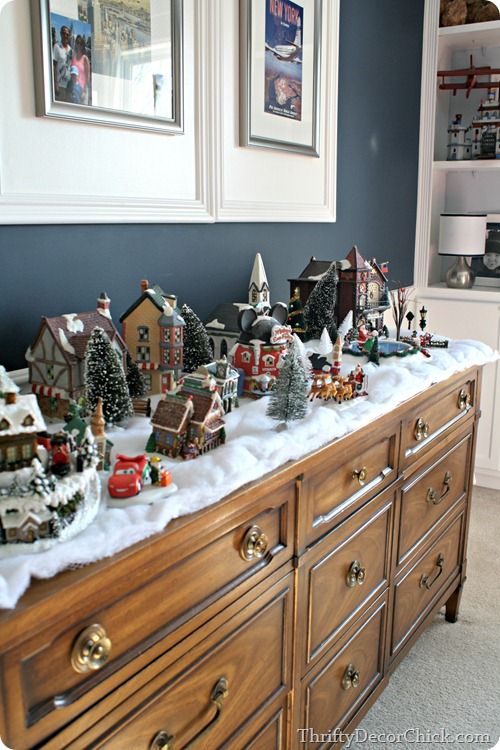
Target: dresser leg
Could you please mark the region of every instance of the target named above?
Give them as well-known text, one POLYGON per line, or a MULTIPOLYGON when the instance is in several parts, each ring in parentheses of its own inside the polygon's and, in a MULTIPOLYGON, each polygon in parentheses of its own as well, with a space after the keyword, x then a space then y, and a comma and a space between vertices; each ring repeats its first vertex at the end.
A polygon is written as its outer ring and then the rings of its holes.
POLYGON ((449 622, 454 623, 458 620, 458 616, 460 604, 461 597, 463 589, 463 585, 461 583, 457 588, 452 594, 446 602, 445 607, 445 619, 449 622))

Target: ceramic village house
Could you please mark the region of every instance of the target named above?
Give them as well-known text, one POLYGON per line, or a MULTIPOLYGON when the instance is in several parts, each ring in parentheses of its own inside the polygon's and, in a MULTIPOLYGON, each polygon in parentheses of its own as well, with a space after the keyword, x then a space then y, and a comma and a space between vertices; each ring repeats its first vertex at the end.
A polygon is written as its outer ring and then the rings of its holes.
POLYGON ((150 286, 148 280, 141 280, 141 294, 121 317, 123 337, 133 359, 141 370, 149 393, 164 393, 173 389, 183 367, 183 331, 185 323, 177 307, 177 300, 174 295, 165 293, 158 285, 150 286))
POLYGON ((36 338, 25 356, 29 364, 29 381, 33 391, 37 396, 43 413, 52 417, 62 418, 68 411, 70 400, 76 401, 85 395, 84 370, 84 361, 87 344, 93 329, 98 326, 104 330, 125 369, 126 365, 126 345, 111 320, 109 298, 104 291, 97 301, 96 310, 76 314, 72 313, 59 316, 42 318, 36 338))

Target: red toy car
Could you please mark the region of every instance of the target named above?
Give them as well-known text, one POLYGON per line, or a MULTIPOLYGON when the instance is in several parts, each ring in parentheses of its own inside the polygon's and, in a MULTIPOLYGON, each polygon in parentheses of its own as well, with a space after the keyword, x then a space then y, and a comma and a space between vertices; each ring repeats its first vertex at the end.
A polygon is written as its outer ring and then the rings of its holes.
POLYGON ((149 472, 149 466, 146 454, 129 457, 119 454, 117 457, 112 476, 108 479, 108 492, 111 497, 120 498, 126 498, 134 496, 140 493, 144 481, 147 477, 149 472))

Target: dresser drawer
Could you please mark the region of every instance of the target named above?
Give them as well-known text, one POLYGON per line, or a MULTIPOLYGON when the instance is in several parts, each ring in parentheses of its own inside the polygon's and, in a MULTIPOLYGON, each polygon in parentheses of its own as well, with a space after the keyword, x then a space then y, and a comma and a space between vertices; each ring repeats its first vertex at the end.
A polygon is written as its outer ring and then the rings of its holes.
POLYGON ((305 513, 301 513, 299 520, 299 548, 306 547, 320 537, 394 480, 397 475, 397 456, 399 424, 391 423, 385 433, 372 434, 369 439, 361 439, 357 432, 340 441, 334 450, 329 450, 321 461, 317 463, 313 470, 305 472, 302 485, 305 501, 305 513))
POLYGON ((452 386, 434 386, 435 393, 429 392, 429 398, 422 400, 422 405, 412 410, 402 423, 401 453, 401 468, 408 466, 429 448, 435 446, 444 435, 448 431, 457 426, 475 411, 476 402, 477 380, 469 375, 452 386))
POLYGON ((427 612, 439 595, 459 572, 461 557, 461 543, 465 518, 463 511, 440 536, 418 562, 400 577, 395 584, 394 609, 391 655, 395 656, 421 622, 427 612))
POLYGON ((468 490, 473 437, 470 432, 443 455, 442 453, 423 471, 412 477, 401 488, 401 510, 397 560, 397 564, 401 565, 434 528, 450 511, 457 503, 464 499, 468 490))
POLYGON ((394 490, 389 490, 371 501, 342 523, 305 554, 299 572, 299 612, 304 613, 305 622, 302 630, 304 634, 302 673, 338 638, 345 629, 388 585, 390 562, 390 546, 394 505, 394 490))
POLYGON ((259 725, 267 744, 256 747, 282 747, 270 744, 272 738, 282 738, 287 722, 286 714, 291 681, 291 632, 293 613, 293 574, 289 574, 223 624, 222 628, 214 630, 186 655, 163 670, 155 668, 155 678, 149 681, 146 670, 143 686, 122 703, 101 722, 67 746, 68 750, 95 748, 101 750, 159 750, 164 747, 183 748, 190 743, 206 750, 215 750, 223 745, 244 750, 259 725))
MULTIPOLYGON (((303 682, 302 697, 302 705, 300 714, 297 745, 301 748, 316 750, 318 742, 314 740, 314 734, 325 734, 332 733, 332 740, 336 729, 343 729, 354 714, 382 679, 384 656, 384 634, 386 615, 386 597, 373 608, 364 621, 333 656, 327 656, 308 676, 303 682)), ((330 743, 326 742, 322 747, 330 747, 330 743)))
POLYGON ((73 604, 82 608, 77 622, 67 625, 66 613, 73 614, 68 603, 54 601, 53 615, 59 610, 58 624, 46 629, 41 621, 39 633, 5 654, 1 666, 12 688, 6 695, 5 714, 9 717, 10 743, 16 747, 16 732, 27 726, 29 736, 36 741, 71 719, 146 664, 231 601, 245 593, 292 557, 293 541, 295 482, 255 499, 253 506, 217 527, 215 531, 193 528, 193 537, 185 540, 190 552, 183 552, 175 547, 175 534, 165 535, 163 555, 146 570, 143 565, 136 572, 130 565, 128 579, 116 579, 115 584, 105 591, 95 590, 104 600, 99 608, 90 589, 84 607, 75 594, 73 604), (97 651, 110 648, 109 658, 101 663, 97 651), (137 586, 146 573, 153 576, 137 586))

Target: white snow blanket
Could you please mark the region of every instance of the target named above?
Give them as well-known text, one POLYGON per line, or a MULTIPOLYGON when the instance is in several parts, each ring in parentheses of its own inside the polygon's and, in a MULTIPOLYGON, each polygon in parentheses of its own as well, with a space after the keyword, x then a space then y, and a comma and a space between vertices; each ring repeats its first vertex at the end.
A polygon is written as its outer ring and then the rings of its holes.
MULTIPOLYGON (((70 566, 86 564, 111 555, 161 530, 173 519, 211 505, 229 493, 275 469, 290 460, 296 460, 335 439, 364 426, 431 385, 473 365, 482 365, 500 358, 497 352, 476 340, 451 341, 448 349, 431 349, 431 358, 426 358, 420 353, 402 358, 381 359, 381 365, 367 364, 364 358, 344 356, 341 374, 347 374, 359 361, 368 377, 368 397, 360 398, 338 405, 317 400, 310 405, 308 414, 301 422, 292 423, 287 430, 276 431, 276 422, 265 415, 267 399, 240 401, 241 405, 226 417, 227 444, 191 461, 161 459, 171 471, 178 491, 153 505, 138 505, 125 508, 106 508, 104 491, 98 516, 84 531, 70 541, 61 543, 49 550, 33 554, 16 556, 0 561, 0 608, 12 608, 29 585, 31 577, 48 578, 70 566)), ((121 452, 133 456, 143 451, 152 426, 143 416, 131 419, 126 429, 115 429, 108 434, 114 445, 114 455, 121 452)))

